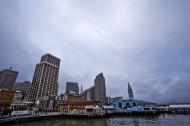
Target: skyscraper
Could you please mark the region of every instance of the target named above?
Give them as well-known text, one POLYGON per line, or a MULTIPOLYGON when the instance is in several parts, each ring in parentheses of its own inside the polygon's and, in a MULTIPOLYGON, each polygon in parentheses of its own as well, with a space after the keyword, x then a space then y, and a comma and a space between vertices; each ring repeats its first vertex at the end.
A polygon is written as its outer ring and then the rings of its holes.
POLYGON ((95 93, 94 91, 95 95, 95 99, 96 101, 100 101, 102 104, 106 104, 106 92, 105 79, 103 75, 103 73, 101 73, 97 75, 94 81, 95 87, 95 91, 94 89, 95 93))
POLYGON ((8 69, 5 69, 1 71, 0 72, 0 86, 1 90, 2 88, 10 90, 12 90, 17 78, 18 74, 18 72, 13 70, 12 69, 12 68, 8 69))
POLYGON ((76 92, 74 93, 79 94, 79 87, 77 82, 67 82, 66 85, 66 93, 72 92, 76 92))
POLYGON ((129 82, 128 85, 128 92, 129 98, 130 100, 134 100, 134 97, 132 88, 131 87, 129 82))
POLYGON ((56 96, 58 92, 58 79, 60 63, 60 59, 48 53, 42 56, 41 59, 40 63, 37 64, 36 67, 34 74, 30 91, 29 96, 29 101, 34 102, 41 98, 45 97, 46 96, 56 96))

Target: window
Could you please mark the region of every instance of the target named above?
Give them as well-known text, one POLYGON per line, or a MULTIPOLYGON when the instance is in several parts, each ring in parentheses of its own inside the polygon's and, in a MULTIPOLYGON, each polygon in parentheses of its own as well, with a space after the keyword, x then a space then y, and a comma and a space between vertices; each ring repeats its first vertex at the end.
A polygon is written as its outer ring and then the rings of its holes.
POLYGON ((126 108, 130 108, 130 106, 129 102, 126 102, 126 108))
POLYGON ((133 102, 133 106, 136 106, 136 104, 137 103, 133 102))
POLYGON ((119 102, 119 108, 122 108, 122 104, 123 103, 119 102))

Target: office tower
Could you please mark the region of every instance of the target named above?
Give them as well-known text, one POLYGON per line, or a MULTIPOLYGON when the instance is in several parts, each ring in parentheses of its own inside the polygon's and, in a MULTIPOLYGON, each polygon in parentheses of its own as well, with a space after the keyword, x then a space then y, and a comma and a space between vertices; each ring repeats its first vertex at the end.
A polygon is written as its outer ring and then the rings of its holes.
POLYGON ((94 81, 95 85, 95 99, 96 101, 100 101, 102 103, 100 104, 104 104, 102 105, 106 104, 106 90, 105 83, 105 79, 103 75, 103 73, 101 73, 97 75, 94 81))
POLYGON ((132 88, 131 87, 129 82, 128 85, 128 92, 129 98, 130 100, 134 100, 134 97, 132 88))
POLYGON ((87 101, 94 101, 95 99, 95 92, 94 94, 95 90, 95 87, 94 86, 90 87, 89 89, 87 89, 81 93, 81 99, 87 101))
POLYGON ((13 70, 12 71, 12 67, 9 69, 5 69, 1 71, 0 72, 0 89, 5 89, 12 90, 17 78, 18 74, 18 72, 13 70))
POLYGON ((66 93, 73 92, 77 94, 79 94, 79 87, 77 82, 67 82, 66 85, 66 93))
POLYGON ((87 99, 85 100, 90 101, 96 100, 95 99, 95 87, 94 86, 90 87, 87 91, 87 99))
POLYGON ((31 87, 31 83, 29 81, 26 81, 22 82, 16 82, 13 88, 15 91, 21 91, 22 95, 22 100, 27 100, 29 92, 31 87))
POLYGON ((36 67, 34 74, 30 91, 29 96, 29 101, 34 102, 35 102, 40 99, 46 98, 50 96, 56 96, 58 92, 58 79, 60 63, 60 59, 50 54, 46 54, 42 56, 41 59, 40 63, 37 64, 36 67))

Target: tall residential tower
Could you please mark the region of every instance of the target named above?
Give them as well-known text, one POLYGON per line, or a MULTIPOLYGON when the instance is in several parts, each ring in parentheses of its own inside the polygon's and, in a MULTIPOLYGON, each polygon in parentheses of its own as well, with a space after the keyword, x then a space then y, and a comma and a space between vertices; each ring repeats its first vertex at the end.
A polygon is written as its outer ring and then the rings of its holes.
POLYGON ((40 99, 47 96, 56 96, 58 92, 58 79, 60 63, 60 59, 50 54, 46 54, 42 56, 41 59, 40 63, 37 64, 36 67, 33 78, 28 100, 32 102, 35 102, 40 99))

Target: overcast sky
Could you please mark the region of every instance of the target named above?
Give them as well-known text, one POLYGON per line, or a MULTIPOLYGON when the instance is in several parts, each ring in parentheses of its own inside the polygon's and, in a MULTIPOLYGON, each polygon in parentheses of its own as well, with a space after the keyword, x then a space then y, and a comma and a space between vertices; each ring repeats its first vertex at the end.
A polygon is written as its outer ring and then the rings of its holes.
POLYGON ((10 66, 19 71, 18 81, 32 80, 36 64, 39 63, 41 56, 46 53, 50 53, 62 59, 61 62, 59 80, 59 93, 65 92, 65 81, 75 81, 83 85, 83 89, 86 89, 93 85, 95 76, 99 73, 103 71, 106 81, 107 96, 122 96, 128 99, 127 88, 127 83, 130 82, 133 89, 135 98, 140 99, 157 102, 190 102, 190 13, 190 0, 98 0, 94 1, 84 0, 0 0, 0 69, 9 68, 10 66))

